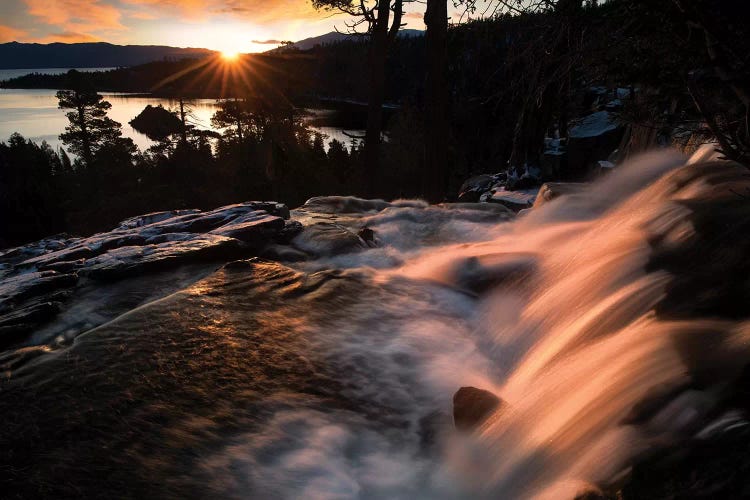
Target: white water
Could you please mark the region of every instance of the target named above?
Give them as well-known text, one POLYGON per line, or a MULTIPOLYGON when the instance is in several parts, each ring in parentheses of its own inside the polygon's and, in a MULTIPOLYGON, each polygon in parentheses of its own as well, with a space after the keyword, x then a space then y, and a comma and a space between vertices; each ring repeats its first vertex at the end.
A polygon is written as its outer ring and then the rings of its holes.
MULTIPOLYGON (((686 438, 716 404, 722 386, 736 376, 750 357, 750 326, 711 318, 684 321, 658 320, 653 308, 663 299, 672 277, 665 271, 645 272, 652 250, 649 241, 656 236, 663 238, 661 246, 679 247, 695 235, 685 201, 716 201, 733 197, 750 185, 744 168, 724 165, 682 167, 687 160, 677 154, 655 153, 636 159, 580 194, 560 198, 511 223, 489 225, 451 217, 417 206, 394 206, 362 220, 377 233, 381 248, 322 260, 308 266, 375 267, 375 280, 384 283, 411 280, 438 283, 472 293, 478 279, 511 277, 478 297, 468 337, 476 339, 476 346, 459 348, 440 327, 440 318, 425 318, 422 326, 413 317, 411 334, 401 327, 399 344, 431 346, 416 351, 424 378, 437 392, 461 385, 477 385, 495 391, 506 403, 474 435, 450 444, 448 475, 467 494, 497 498, 571 498, 582 491, 617 480, 640 454, 686 438), (637 424, 625 423, 637 404, 673 392, 656 412, 637 424), (717 374, 704 389, 679 389, 689 384, 696 367, 711 369, 717 374), (691 181, 682 180, 690 168, 704 168, 704 173, 691 181), (724 178, 710 182, 711 168, 724 178), (514 269, 524 274, 522 279, 512 278, 514 269)), ((454 324, 456 339, 468 335, 454 324)), ((407 299, 400 307, 412 307, 407 299)))
POLYGON ((706 348, 699 363, 719 363, 726 378, 733 376, 748 359, 749 326, 710 319, 670 322, 657 320, 652 308, 663 298, 670 276, 664 272, 644 272, 651 251, 647 242, 653 235, 665 235, 670 245, 681 245, 693 235, 689 210, 675 202, 736 196, 730 189, 741 189, 743 171, 735 172, 735 182, 718 189, 701 180, 677 188, 674 174, 666 173, 684 160, 663 153, 638 159, 582 195, 560 199, 521 220, 507 233, 487 243, 427 254, 399 272, 445 281, 459 259, 471 256, 487 262, 489 272, 509 254, 534 255, 537 270, 527 282, 507 289, 499 288, 482 302, 485 330, 508 375, 496 381, 496 390, 510 407, 499 411, 480 429, 475 443, 477 455, 470 466, 481 493, 504 498, 544 497, 549 498, 573 497, 587 483, 602 484, 614 479, 636 455, 660 442, 670 442, 713 407, 715 387, 682 393, 641 426, 622 424, 633 407, 651 394, 667 392, 689 381, 691 368, 680 351, 680 343, 698 342, 706 348), (720 332, 726 334, 723 342, 715 340, 720 332))

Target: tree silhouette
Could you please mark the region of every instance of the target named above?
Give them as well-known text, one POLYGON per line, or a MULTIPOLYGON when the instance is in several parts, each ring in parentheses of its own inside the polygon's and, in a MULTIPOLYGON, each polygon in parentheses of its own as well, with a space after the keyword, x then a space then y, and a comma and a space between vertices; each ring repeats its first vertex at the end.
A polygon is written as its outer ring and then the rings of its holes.
POLYGON ((384 102, 385 88, 385 71, 388 49, 395 39, 402 24, 403 5, 406 0, 311 0, 316 9, 337 10, 355 17, 355 21, 347 25, 350 33, 359 33, 359 26, 366 25, 366 34, 370 35, 368 113, 365 140, 365 166, 369 179, 368 195, 373 196, 382 189, 381 183, 380 154, 381 135, 383 115, 382 107, 384 102), (392 22, 390 19, 391 11, 393 15, 392 22))
MULTIPOLYGON (((106 116, 112 105, 99 94, 82 78, 73 76, 74 88, 70 90, 61 90, 56 93, 59 109, 72 109, 66 115, 70 123, 59 137, 64 144, 69 147, 71 152, 79 157, 85 166, 90 167, 93 163, 96 153, 103 147, 123 146, 129 150, 135 148, 131 139, 122 139, 121 124, 106 116)), ((71 70, 69 74, 78 72, 71 70)))
POLYGON ((424 111, 425 140, 424 145, 424 165, 422 195, 432 202, 441 202, 446 194, 447 186, 448 100, 447 61, 447 40, 448 20, 446 0, 428 0, 424 17, 426 28, 426 69, 424 111))

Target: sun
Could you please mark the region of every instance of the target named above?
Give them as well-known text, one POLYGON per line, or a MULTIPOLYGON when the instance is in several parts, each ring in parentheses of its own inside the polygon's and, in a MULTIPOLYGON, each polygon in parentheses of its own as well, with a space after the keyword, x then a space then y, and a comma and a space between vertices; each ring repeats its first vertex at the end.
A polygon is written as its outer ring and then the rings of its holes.
POLYGON ((235 51, 221 51, 221 56, 224 60, 229 61, 233 61, 237 59, 239 55, 239 53, 235 51))

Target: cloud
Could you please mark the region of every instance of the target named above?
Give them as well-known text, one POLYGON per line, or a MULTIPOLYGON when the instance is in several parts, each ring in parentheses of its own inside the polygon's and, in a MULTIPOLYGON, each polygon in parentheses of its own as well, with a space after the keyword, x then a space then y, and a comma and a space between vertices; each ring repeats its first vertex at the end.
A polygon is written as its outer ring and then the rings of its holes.
POLYGON ((0 25, 0 42, 18 41, 24 38, 27 34, 27 32, 19 29, 13 28, 8 26, 0 25))
POLYGON ((71 32, 62 32, 49 35, 44 38, 33 40, 38 43, 52 43, 56 42, 69 43, 96 42, 101 41, 101 39, 85 33, 71 32))
POLYGON ((217 15, 227 16, 259 24, 271 24, 277 22, 304 19, 319 19, 323 17, 322 13, 315 10, 309 0, 120 0, 125 4, 149 7, 149 13, 159 12, 163 16, 172 16, 176 15, 188 20, 198 21, 217 15))
POLYGON ((77 32, 81 34, 87 34, 93 31, 122 30, 126 28, 120 22, 121 15, 119 9, 111 5, 103 3, 99 0, 25 0, 29 14, 39 19, 46 24, 61 28, 66 32, 77 32))
POLYGON ((253 45, 254 44, 258 44, 265 45, 263 44, 274 45, 278 45, 282 43, 282 40, 271 39, 269 40, 252 40, 253 45))
POLYGON ((140 20, 153 20, 159 18, 153 13, 142 11, 136 11, 134 12, 130 12, 125 15, 130 18, 140 20))
POLYGON ((407 19, 423 20, 424 16, 424 14, 423 13, 415 12, 410 12, 403 14, 402 18, 407 19))

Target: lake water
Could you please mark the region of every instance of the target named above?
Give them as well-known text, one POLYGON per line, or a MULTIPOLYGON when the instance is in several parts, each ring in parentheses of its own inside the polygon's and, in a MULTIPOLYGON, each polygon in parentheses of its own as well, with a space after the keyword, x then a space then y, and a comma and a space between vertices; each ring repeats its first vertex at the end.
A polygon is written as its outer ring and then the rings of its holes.
MULTIPOLYGON (((57 108, 56 90, 44 89, 0 89, 0 142, 7 141, 12 133, 17 132, 35 142, 47 141, 54 149, 62 145, 58 137, 68 124, 65 111, 57 108)), ((170 99, 126 94, 102 93, 103 97, 113 105, 108 114, 111 118, 122 124, 123 135, 132 138, 141 151, 155 144, 144 135, 134 130, 128 123, 148 105, 155 106, 161 104, 166 108, 177 109, 178 102, 170 99)), ((345 125, 339 125, 338 111, 315 109, 308 119, 312 129, 327 136, 326 145, 332 139, 336 139, 348 145, 352 140, 345 134, 356 135, 363 135, 363 130, 352 126, 351 120, 347 120, 345 125)), ((197 128, 221 131, 211 126, 211 117, 216 109, 216 101, 212 99, 198 99, 192 101, 192 122, 197 128)), ((60 73, 66 72, 68 68, 25 70, 0 70, 0 80, 7 79, 13 72, 17 76, 31 72, 60 73)), ((364 110, 359 120, 364 127, 364 110)))

